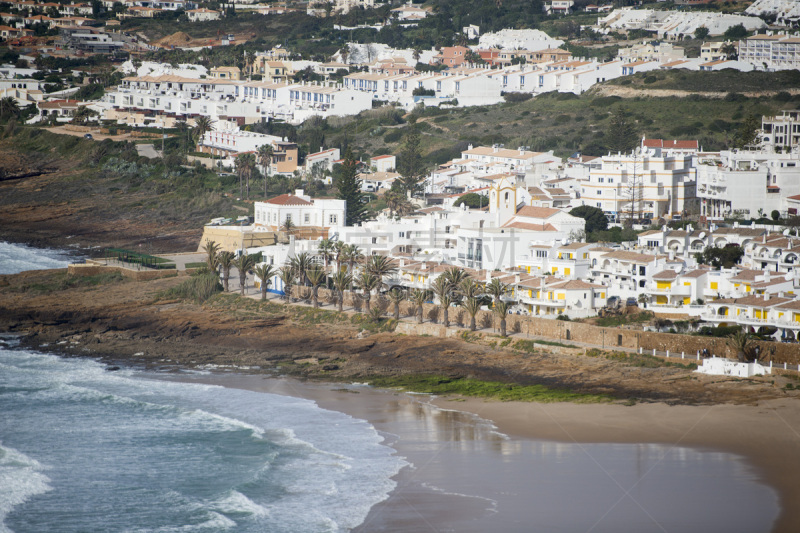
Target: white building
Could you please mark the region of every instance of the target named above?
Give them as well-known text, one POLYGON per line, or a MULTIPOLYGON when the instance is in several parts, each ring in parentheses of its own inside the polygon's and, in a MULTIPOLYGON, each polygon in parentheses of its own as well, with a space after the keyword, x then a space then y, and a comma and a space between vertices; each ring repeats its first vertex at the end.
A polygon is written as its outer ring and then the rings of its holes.
POLYGON ((763 35, 756 35, 739 42, 739 60, 753 64, 757 68, 762 68, 766 70, 773 70, 796 69, 800 68, 800 36, 796 35, 774 34, 767 34, 763 35))
POLYGON ((759 210, 768 217, 774 209, 784 214, 788 209, 788 198, 800 193, 800 155, 796 152, 777 154, 768 150, 758 151, 744 150, 740 151, 721 151, 718 157, 706 157, 697 167, 697 196, 700 202, 700 213, 711 220, 720 220, 725 217, 740 216, 747 218, 759 216, 759 210))
POLYGON ((191 22, 199 22, 206 21, 217 20, 221 18, 221 13, 218 11, 212 9, 202 8, 186 11, 187 18, 191 22))
POLYGON ((240 125, 265 121, 270 118, 277 118, 296 124, 316 115, 321 117, 353 115, 372 107, 372 100, 368 94, 334 85, 303 83, 275 83, 267 81, 257 81, 185 78, 178 76, 163 75, 159 76, 140 76, 124 78, 119 86, 105 95, 104 100, 112 105, 113 110, 106 118, 128 121, 127 117, 136 112, 145 113, 149 121, 157 122, 156 115, 183 118, 207 115, 217 120, 224 118, 238 121, 240 125))
POLYGON ((772 117, 762 117, 762 131, 759 139, 763 146, 768 149, 774 149, 778 148, 785 151, 800 146, 800 110, 783 110, 780 115, 772 117))
MULTIPOLYGON (((659 146, 645 147, 632 154, 614 154, 601 157, 600 168, 591 168, 588 181, 581 184, 581 204, 596 207, 617 218, 644 218, 657 219, 666 215, 679 214, 696 209, 696 170, 693 165, 693 154, 697 146, 696 141, 679 141, 676 143, 688 143, 687 148, 678 150, 664 149, 659 146)), ((662 140, 650 140, 653 145, 662 145, 662 140)))
POLYGON ((300 189, 293 194, 286 194, 261 202, 255 202, 255 225, 279 228, 289 221, 297 228, 311 227, 320 228, 339 228, 345 224, 346 203, 344 200, 332 199, 313 199, 309 196, 304 194, 304 190, 300 189))
POLYGON ((370 158, 370 167, 374 167, 377 172, 393 172, 396 168, 396 156, 392 155, 381 155, 370 158))

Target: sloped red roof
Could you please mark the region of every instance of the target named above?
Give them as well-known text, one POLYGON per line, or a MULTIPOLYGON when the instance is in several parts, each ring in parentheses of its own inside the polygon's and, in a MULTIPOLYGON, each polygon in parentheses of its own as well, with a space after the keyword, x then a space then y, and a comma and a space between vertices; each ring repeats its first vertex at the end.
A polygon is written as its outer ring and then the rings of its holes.
POLYGON ((695 150, 699 149, 699 142, 696 140, 691 141, 687 140, 674 140, 652 139, 644 139, 644 146, 650 148, 663 148, 686 149, 691 149, 695 150))
POLYGON ((560 212, 560 209, 542 207, 528 206, 524 206, 516 212, 516 216, 523 217, 528 217, 532 218, 545 219, 550 217, 560 212))
POLYGON ((300 197, 294 195, 288 194, 284 194, 279 196, 272 198, 266 201, 266 203, 277 205, 313 205, 312 202, 307 201, 300 197))

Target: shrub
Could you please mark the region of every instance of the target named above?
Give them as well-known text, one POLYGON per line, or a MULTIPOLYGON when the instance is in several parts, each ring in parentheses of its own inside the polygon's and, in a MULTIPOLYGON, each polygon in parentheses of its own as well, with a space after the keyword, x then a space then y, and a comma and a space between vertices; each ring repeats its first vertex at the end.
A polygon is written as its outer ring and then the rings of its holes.
POLYGON ((168 298, 175 298, 191 300, 200 303, 204 302, 217 293, 222 291, 223 288, 216 273, 208 272, 200 275, 194 276, 178 285, 164 292, 161 296, 168 298))
POLYGON ((511 103, 523 102, 531 99, 533 95, 529 93, 509 92, 503 94, 503 97, 506 102, 511 103))

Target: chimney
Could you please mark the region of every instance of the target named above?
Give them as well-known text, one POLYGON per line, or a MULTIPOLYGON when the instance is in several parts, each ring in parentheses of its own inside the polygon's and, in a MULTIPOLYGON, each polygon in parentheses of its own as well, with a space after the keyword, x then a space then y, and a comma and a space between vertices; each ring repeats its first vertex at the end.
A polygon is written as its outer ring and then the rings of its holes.
POLYGON ((521 277, 519 273, 516 273, 514 276, 514 282, 515 284, 519 284, 521 280, 521 277))
POLYGON ((400 259, 399 262, 399 266, 401 269, 405 266, 405 262, 404 259, 400 259))

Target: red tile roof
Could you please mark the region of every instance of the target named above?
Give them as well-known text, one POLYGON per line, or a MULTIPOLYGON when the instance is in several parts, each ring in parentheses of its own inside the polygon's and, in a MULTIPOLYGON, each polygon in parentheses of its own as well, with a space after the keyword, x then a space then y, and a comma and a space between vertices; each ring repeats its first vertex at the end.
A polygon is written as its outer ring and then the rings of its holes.
POLYGON ((697 150, 699 147, 699 142, 696 140, 692 141, 680 140, 647 139, 646 139, 644 141, 644 146, 650 148, 663 148, 688 149, 697 150))
POLYGON ((266 201, 266 203, 277 205, 295 205, 299 206, 306 205, 313 205, 312 202, 309 202, 300 197, 294 195, 288 194, 285 194, 272 198, 266 201))

